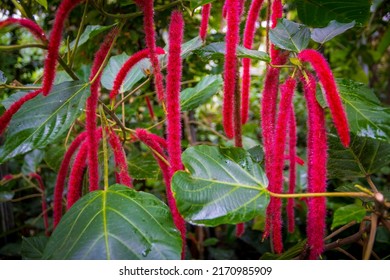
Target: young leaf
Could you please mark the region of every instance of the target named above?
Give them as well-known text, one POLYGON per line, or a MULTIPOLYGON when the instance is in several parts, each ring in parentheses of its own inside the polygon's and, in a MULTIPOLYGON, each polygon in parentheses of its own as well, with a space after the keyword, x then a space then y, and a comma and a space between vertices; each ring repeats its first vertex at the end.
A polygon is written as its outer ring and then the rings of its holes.
POLYGON ((42 148, 62 137, 68 130, 77 117, 83 112, 85 101, 88 95, 87 85, 80 82, 65 82, 61 84, 54 86, 50 95, 46 97, 39 95, 35 98, 25 103, 17 113, 13 117, 7 131, 4 144, 0 149, 0 163, 4 162, 18 155, 26 153, 34 149, 42 148))
POLYGON ((264 214, 269 201, 269 196, 266 190, 268 182, 265 174, 258 163, 254 162, 250 154, 241 148, 220 148, 212 146, 201 145, 189 148, 182 155, 183 162, 189 172, 180 171, 175 173, 172 180, 172 187, 179 211, 184 218, 190 223, 209 226, 216 226, 222 224, 235 224, 247 221, 262 213, 264 214))
POLYGON ((43 259, 132 259, 136 260, 167 259, 180 259, 181 247, 181 241, 179 233, 175 227, 168 207, 153 195, 137 191, 121 185, 113 185, 106 191, 96 191, 89 193, 72 206, 62 219, 51 236, 44 252, 43 259))
POLYGON ((314 27, 322 27, 327 25, 332 20, 336 20, 340 22, 350 22, 355 21, 359 24, 363 24, 368 18, 370 10, 370 1, 362 0, 347 0, 339 1, 317 0, 299 0, 297 3, 297 8, 299 19, 305 24, 314 27))
POLYGON ((326 42, 350 29, 355 26, 355 21, 353 21, 349 23, 340 23, 335 20, 332 20, 326 27, 322 28, 315 28, 312 30, 311 37, 314 41, 323 44, 326 42))
POLYGON ((290 21, 286 19, 281 19, 278 23, 276 27, 270 31, 270 41, 274 44, 279 48, 295 52, 299 52, 307 47, 310 40, 310 30, 307 26, 290 21))
POLYGON ((221 89, 223 83, 221 75, 210 75, 205 77, 193 88, 187 88, 181 92, 181 105, 182 111, 187 111, 192 110, 205 103, 214 95, 221 89))
MULTIPOLYGON (((202 59, 206 60, 219 59, 223 59, 225 54, 226 48, 225 42, 216 42, 208 45, 200 49, 195 51, 195 53, 199 55, 202 59)), ((252 50, 246 48, 242 46, 238 46, 237 51, 237 56, 240 58, 249 58, 255 60, 259 60, 267 62, 271 61, 270 60, 270 58, 268 54, 264 52, 260 51, 252 50)))
POLYGON ((347 224, 350 222, 355 221, 358 223, 362 221, 366 214, 366 209, 362 206, 357 205, 355 204, 351 204, 353 205, 349 205, 338 208, 335 212, 333 218, 333 220, 331 228, 332 230, 337 227, 340 226, 347 224))

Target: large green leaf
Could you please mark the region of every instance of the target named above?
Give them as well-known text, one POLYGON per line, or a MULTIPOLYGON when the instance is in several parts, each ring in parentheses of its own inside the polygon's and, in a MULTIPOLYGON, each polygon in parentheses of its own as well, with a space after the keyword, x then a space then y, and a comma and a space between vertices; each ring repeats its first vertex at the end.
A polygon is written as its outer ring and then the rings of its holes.
POLYGON ((266 187, 268 183, 265 174, 258 163, 242 148, 221 148, 213 146, 202 145, 189 148, 184 152, 182 158, 185 166, 189 172, 180 171, 175 173, 172 180, 172 189, 177 202, 178 209, 184 218, 191 223, 209 226, 216 226, 220 224, 234 224, 244 222, 249 220, 260 214, 264 214, 269 201, 269 195, 266 187))
POLYGON ((310 30, 307 26, 290 21, 286 19, 280 20, 275 28, 271 30, 269 35, 271 42, 279 48, 295 52, 299 52, 307 47, 310 40, 311 35, 310 30))
MULTIPOLYGON (((226 46, 225 42, 215 42, 195 51, 201 58, 206 60, 219 59, 223 59, 225 55, 226 50, 226 46)), ((242 46, 238 46, 237 51, 237 56, 240 58, 250 58, 255 60, 259 60, 267 62, 271 61, 270 60, 270 58, 268 54, 264 52, 260 51, 252 50, 246 48, 242 46)))
POLYGON ((205 77, 193 88, 187 88, 181 92, 181 107, 183 111, 187 111, 192 110, 205 103, 214 95, 221 89, 223 82, 221 75, 210 75, 205 77))
POLYGON ((315 28, 312 30, 311 37, 314 41, 322 44, 341 34, 355 26, 355 21, 353 21, 349 23, 340 23, 334 20, 332 20, 326 27, 322 28, 315 28))
POLYGON ((64 83, 54 86, 50 94, 46 97, 39 95, 35 98, 25 103, 17 113, 13 117, 11 121, 5 137, 6 141, 4 145, 0 148, 0 163, 10 159, 18 155, 26 153, 34 149, 43 148, 49 144, 61 138, 68 130, 77 117, 83 112, 84 104, 89 92, 87 84, 79 82, 64 82, 64 83))
MULTIPOLYGON (((86 26, 84 31, 81 35, 78 42, 78 47, 84 44, 85 43, 89 40, 95 37, 99 34, 111 28, 117 24, 112 24, 114 25, 106 26, 94 25, 90 25, 86 26)), ((73 49, 75 47, 76 41, 76 39, 69 44, 69 49, 73 49)), ((65 53, 67 51, 66 49, 65 53)))
POLYGON ((358 135, 388 142, 390 142, 390 108, 383 106, 372 91, 364 84, 349 80, 343 79, 337 80, 339 90, 347 111, 350 128, 352 132, 358 135))
POLYGON ((351 143, 349 148, 344 148, 341 143, 338 137, 330 133, 329 138, 329 149, 328 172, 329 178, 349 178, 364 177, 374 173, 383 167, 388 165, 390 162, 390 144, 385 142, 376 140, 366 137, 362 137, 351 134, 351 143))
POLYGON ((331 228, 332 230, 337 227, 340 226, 347 224, 350 222, 354 221, 358 222, 358 223, 362 221, 366 214, 366 210, 363 206, 354 204, 350 205, 349 205, 338 208, 335 212, 333 218, 333 220, 331 228))
POLYGON ((360 24, 362 24, 368 19, 371 1, 363 0, 344 0, 340 1, 318 0, 298 0, 297 5, 298 15, 301 21, 305 24, 314 27, 324 27, 332 20, 336 20, 339 22, 350 22, 355 21, 360 24))
POLYGON ((134 179, 156 179, 160 171, 159 166, 152 154, 147 152, 140 152, 132 151, 129 155, 127 159, 128 167, 130 176, 134 179))
POLYGON ((181 249, 181 240, 179 232, 174 226, 169 208, 161 201, 151 194, 136 191, 121 185, 114 185, 106 191, 96 191, 88 194, 78 201, 64 216, 53 233, 44 252, 43 259, 133 259, 137 260, 158 259, 180 259, 181 249))

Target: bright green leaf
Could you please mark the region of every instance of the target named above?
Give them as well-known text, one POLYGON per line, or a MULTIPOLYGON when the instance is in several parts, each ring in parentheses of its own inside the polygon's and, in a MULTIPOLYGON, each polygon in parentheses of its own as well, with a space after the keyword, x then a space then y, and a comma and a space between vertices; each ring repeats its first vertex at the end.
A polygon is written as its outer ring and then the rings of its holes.
POLYGON ((279 48, 295 52, 299 52, 307 47, 310 40, 310 30, 307 26, 290 21, 286 19, 281 19, 278 23, 274 29, 270 30, 270 34, 269 34, 271 42, 279 48))
POLYGON ((46 97, 39 95, 33 99, 25 103, 17 113, 13 117, 10 123, 5 137, 6 141, 0 149, 0 163, 8 160, 18 155, 26 153, 34 149, 43 148, 49 144, 59 139, 64 135, 75 120, 83 111, 88 94, 87 85, 80 82, 65 82, 54 87, 50 94, 46 97))
POLYGON ((264 172, 261 168, 243 148, 221 148, 213 146, 202 145, 189 148, 184 152, 182 158, 185 166, 190 172, 179 171, 174 174, 172 181, 172 189, 177 202, 178 209, 185 219, 190 223, 210 226, 216 226, 222 224, 235 224, 247 221, 260 214, 264 214, 269 201, 269 197, 266 187, 268 182, 264 172))
POLYGON ((349 23, 340 23, 335 20, 332 20, 326 27, 322 28, 315 28, 312 30, 311 37, 314 41, 323 44, 328 41, 337 36, 354 27, 355 25, 355 21, 353 21, 349 23))
POLYGON ((41 260, 43 255, 44 250, 48 241, 48 237, 44 236, 36 236, 32 237, 23 237, 21 249, 21 254, 23 259, 28 260, 41 260))
POLYGON ((366 209, 362 206, 357 205, 355 204, 351 204, 353 205, 348 205, 337 209, 334 214, 331 228, 332 230, 337 227, 340 226, 347 224, 353 221, 355 221, 358 223, 362 221, 366 214, 366 209))
POLYGON ((365 137, 361 137, 351 134, 351 143, 349 148, 344 148, 341 143, 338 137, 330 133, 329 138, 329 149, 328 172, 328 178, 351 178, 364 177, 374 173, 383 167, 388 165, 390 162, 390 144, 380 141, 365 137))
MULTIPOLYGON (((196 51, 197 54, 202 58, 206 60, 219 59, 223 59, 226 51, 226 46, 225 42, 216 42, 208 45, 196 51)), ((250 58, 254 60, 259 60, 267 62, 271 61, 270 60, 270 58, 268 54, 264 52, 260 51, 252 50, 246 48, 242 46, 238 46, 237 51, 237 56, 240 58, 250 58)))
POLYGON ((35 0, 35 1, 45 8, 47 11, 48 7, 47 0, 35 0))
POLYGON ((370 1, 364 0, 347 0, 339 1, 317 0, 297 0, 297 7, 299 19, 305 24, 312 27, 324 27, 332 20, 336 20, 339 22, 350 22, 355 21, 361 25, 368 19, 370 8, 370 1))
POLYGON ((214 2, 216 0, 190 0, 190 8, 193 10, 206 4, 214 2))
POLYGON ((187 111, 192 110, 205 103, 214 95, 221 89, 223 82, 221 75, 210 75, 205 77, 193 88, 187 88, 181 92, 181 107, 183 111, 187 111))
POLYGON ((121 185, 114 185, 106 191, 97 191, 89 193, 77 202, 64 216, 51 236, 44 252, 43 259, 106 259, 147 260, 156 259, 160 260, 167 259, 180 259, 181 249, 181 240, 180 235, 173 223, 169 208, 161 201, 151 194, 136 191, 121 185))

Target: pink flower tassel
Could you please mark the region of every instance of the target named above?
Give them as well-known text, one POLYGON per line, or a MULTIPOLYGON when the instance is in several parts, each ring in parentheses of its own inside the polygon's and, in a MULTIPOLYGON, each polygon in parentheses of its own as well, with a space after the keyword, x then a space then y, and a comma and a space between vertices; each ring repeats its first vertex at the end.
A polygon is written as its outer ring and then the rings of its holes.
POLYGON ((117 171, 120 184, 122 184, 131 188, 133 187, 132 182, 132 180, 128 172, 128 167, 127 162, 126 155, 119 138, 114 131, 110 130, 108 132, 109 138, 109 142, 113 151, 115 164, 117 171))
MULTIPOLYGON (((243 40, 243 44, 245 48, 252 49, 253 41, 255 33, 255 27, 256 21, 259 15, 259 13, 263 3, 263 0, 254 0, 251 4, 248 14, 244 32, 243 40)), ((241 119, 243 125, 248 121, 249 103, 250 82, 251 80, 250 74, 251 58, 243 58, 242 61, 243 68, 242 83, 242 90, 241 113, 241 119)))
POLYGON ((47 39, 44 32, 40 26, 33 21, 27 18, 23 18, 19 19, 15 18, 8 18, 8 19, 1 21, 0 22, 0 29, 4 27, 12 24, 16 24, 28 29, 37 39, 45 43, 47 43, 47 39))
MULTIPOLYGON (((323 108, 318 103, 316 97, 316 81, 312 74, 308 73, 308 80, 302 77, 302 81, 307 105, 308 117, 308 192, 326 192, 327 164, 327 144, 325 123, 325 116, 323 108)), ((310 198, 308 201, 308 209, 307 228, 308 244, 310 247, 310 259, 317 259, 319 255, 323 252, 324 244, 323 240, 325 233, 326 219, 326 200, 323 196, 316 198, 310 198)))
POLYGON ((202 6, 202 16, 200 28, 199 33, 199 35, 203 42, 204 41, 205 41, 207 33, 208 26, 210 14, 211 7, 211 3, 210 3, 202 6))
POLYGON ((69 147, 65 154, 63 159, 58 173, 56 182, 54 190, 54 197, 53 220, 53 228, 55 229, 60 220, 62 216, 62 200, 65 182, 71 159, 73 155, 82 143, 86 138, 86 132, 83 132, 76 137, 69 147))
MULTIPOLYGON (((288 193, 292 195, 295 191, 296 183, 296 166, 297 162, 296 157, 297 159, 296 152, 297 141, 296 128, 296 122, 295 113, 293 105, 290 110, 289 125, 289 181, 289 188, 288 193)), ((294 203, 294 199, 290 198, 287 201, 287 224, 288 224, 287 228, 289 233, 293 233, 295 229, 294 203)))
POLYGON ((8 110, 6 110, 2 116, 0 118, 0 134, 1 136, 9 124, 14 114, 18 112, 21 107, 28 101, 31 100, 41 93, 43 91, 40 89, 37 90, 29 93, 22 97, 11 105, 8 110))
POLYGON ((55 20, 50 36, 47 55, 44 66, 43 85, 43 94, 44 96, 48 95, 52 88, 54 82, 56 71, 56 65, 61 41, 62 31, 64 24, 65 19, 67 18, 72 9, 76 7, 83 0, 63 0, 58 8, 57 12, 55 16, 55 20))
POLYGON ((350 141, 349 126, 345 111, 341 101, 340 95, 337 88, 334 77, 329 65, 325 59, 318 51, 310 49, 300 51, 298 58, 303 62, 310 62, 314 69, 322 85, 325 92, 325 96, 331 112, 334 124, 342 142, 345 147, 349 147, 350 141))

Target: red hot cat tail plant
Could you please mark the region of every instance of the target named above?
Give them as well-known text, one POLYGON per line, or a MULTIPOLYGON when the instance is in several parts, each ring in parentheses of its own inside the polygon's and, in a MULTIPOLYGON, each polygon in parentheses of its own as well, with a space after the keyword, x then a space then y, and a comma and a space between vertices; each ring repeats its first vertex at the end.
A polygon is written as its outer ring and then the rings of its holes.
POLYGON ((154 23, 154 11, 153 0, 135 0, 136 4, 143 10, 144 16, 144 26, 145 38, 147 47, 150 51, 149 56, 153 69, 154 77, 154 81, 156 89, 157 95, 160 101, 164 100, 164 91, 163 78, 157 54, 159 54, 156 48, 155 36, 154 23))
POLYGON ((226 45, 226 50, 224 66, 224 85, 223 108, 223 125, 225 133, 228 138, 234 138, 234 93, 236 89, 237 53, 236 55, 237 48, 239 41, 239 30, 240 16, 239 12, 240 8, 240 0, 226 0, 227 10, 227 22, 226 45))
MULTIPOLYGON (((316 81, 312 74, 308 73, 308 79, 301 78, 303 84, 305 97, 308 111, 308 137, 307 141, 308 145, 308 192, 326 192, 327 164, 327 144, 325 122, 325 116, 323 108, 318 103, 316 97, 316 81)), ((323 250, 323 240, 325 232, 326 205, 326 201, 324 197, 317 197, 315 198, 310 198, 308 202, 307 234, 308 238, 308 244, 310 247, 310 259, 317 259, 323 250)))
POLYGON ((33 21, 29 19, 25 18, 18 19, 16 18, 9 18, 3 21, 0 21, 0 29, 4 27, 12 24, 16 24, 26 28, 39 40, 40 40, 45 43, 47 42, 47 39, 44 32, 40 26, 33 21))
POLYGON ((199 35, 203 42, 204 41, 205 41, 207 33, 208 26, 210 14, 211 6, 210 2, 209 4, 202 5, 202 15, 200 28, 199 33, 199 35))
POLYGON ((300 51, 298 58, 303 62, 310 62, 310 63, 314 69, 325 92, 325 96, 331 112, 334 124, 342 142, 345 147, 348 147, 350 143, 349 127, 345 111, 341 101, 340 95, 337 88, 333 74, 325 58, 318 51, 310 49, 300 51))
POLYGON ((109 130, 108 132, 109 138, 109 143, 112 149, 114 157, 115 165, 117 170, 116 172, 118 173, 119 183, 129 187, 132 187, 132 180, 130 176, 129 177, 127 162, 126 155, 119 138, 113 130, 109 130))
POLYGON ((87 140, 89 144, 88 148, 89 176, 89 183, 91 192, 99 188, 98 155, 98 142, 95 136, 95 132, 97 128, 96 117, 96 108, 98 104, 99 91, 100 83, 102 72, 99 73, 99 69, 100 69, 110 49, 114 39, 117 34, 118 30, 115 28, 107 35, 104 41, 101 45, 99 50, 96 52, 89 80, 93 81, 91 85, 91 94, 88 98, 86 104, 86 120, 87 140))
MULTIPOLYGON (((296 123, 295 112, 293 106, 291 106, 289 120, 289 178, 289 186, 288 193, 292 194, 295 192, 296 180, 296 169, 297 159, 296 152, 297 140, 296 123)), ((293 233, 295 228, 294 205, 294 199, 290 198, 287 201, 286 211, 287 213, 287 228, 289 233, 293 233)))
MULTIPOLYGON (((182 71, 181 50, 181 46, 183 38, 184 21, 182 15, 179 11, 173 11, 169 28, 169 48, 167 70, 167 85, 166 92, 167 96, 166 100, 167 108, 167 135, 168 153, 170 158, 170 162, 172 174, 177 171, 183 169, 183 166, 181 158, 181 119, 180 96, 180 86, 182 71)), ((176 209, 173 213, 173 218, 176 226, 179 230, 183 241, 182 258, 185 256, 185 245, 186 231, 184 219, 179 215, 175 200, 172 208, 176 209)), ((168 192, 171 191, 169 186, 168 192)))
MULTIPOLYGON (((283 193, 283 178, 284 156, 284 152, 286 144, 288 122, 292 105, 292 100, 296 84, 295 80, 293 78, 289 78, 281 87, 281 97, 278 114, 276 127, 275 130, 274 153, 272 165, 272 178, 271 182, 273 185, 273 192, 278 193, 283 193)), ((282 232, 282 219, 281 215, 282 207, 282 203, 281 199, 275 198, 271 198, 270 204, 271 210, 272 222, 271 227, 274 249, 276 253, 280 253, 283 251, 282 232)))
POLYGON ((56 66, 59 50, 64 22, 73 8, 75 8, 83 0, 63 0, 58 8, 55 19, 50 36, 47 55, 44 66, 43 85, 43 95, 48 95, 54 83, 56 66))
POLYGON ((62 200, 64 188, 65 183, 68 170, 70 165, 71 159, 73 155, 82 143, 86 138, 86 132, 83 132, 76 137, 69 147, 65 154, 63 159, 58 173, 54 190, 54 197, 53 220, 53 228, 55 228, 59 222, 62 216, 62 200))
MULTIPOLYGON (((255 27, 256 21, 259 15, 259 12, 263 4, 263 0, 254 0, 251 4, 248 14, 245 27, 243 38, 243 44, 245 48, 252 49, 253 40, 255 32, 255 27)), ((241 113, 241 117, 242 125, 246 123, 248 118, 249 104, 250 77, 250 71, 251 59, 247 58, 243 58, 242 61, 243 66, 242 83, 242 90, 241 113)))
POLYGON ((0 136, 4 132, 12 118, 14 114, 18 112, 21 107, 28 101, 34 98, 42 92, 42 91, 43 90, 39 89, 25 95, 11 105, 4 113, 0 118, 0 136))
MULTIPOLYGON (((144 49, 133 54, 123 65, 120 69, 115 79, 113 84, 113 88, 110 93, 110 99, 114 99, 115 97, 118 93, 128 73, 136 63, 149 56, 149 49, 144 49)), ((157 49, 156 47, 156 54, 165 54, 165 53, 164 49, 158 47, 157 49)))

